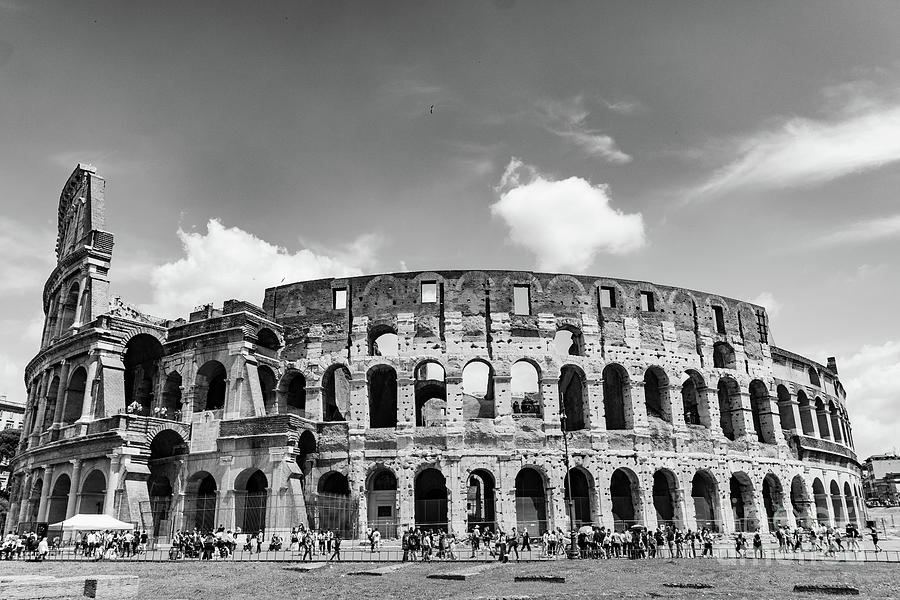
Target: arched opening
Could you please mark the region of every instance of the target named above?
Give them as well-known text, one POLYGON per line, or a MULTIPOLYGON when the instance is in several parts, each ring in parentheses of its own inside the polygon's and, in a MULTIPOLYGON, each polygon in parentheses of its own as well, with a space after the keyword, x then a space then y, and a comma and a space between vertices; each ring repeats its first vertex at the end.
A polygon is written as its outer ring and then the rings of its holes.
POLYGON ((235 522, 240 524, 242 531, 248 533, 254 533, 266 530, 266 515, 268 491, 268 479, 260 469, 246 469, 235 480, 235 522))
POLYGON ((58 390, 60 384, 60 380, 58 376, 54 376, 52 379, 46 395, 46 404, 42 427, 43 430, 47 430, 52 425, 54 421, 57 402, 58 390))
POLYGON ((151 468, 151 475, 147 482, 150 502, 151 517, 153 522, 152 533, 154 537, 160 536, 164 532, 169 532, 169 527, 170 511, 173 494, 173 490, 169 478, 162 474, 153 472, 151 468))
POLYGON ((817 387, 821 387, 820 379, 818 373, 816 369, 810 366, 808 369, 808 376, 810 384, 817 387))
POLYGON ((783 385, 778 385, 776 389, 778 401, 779 415, 782 429, 787 430, 796 430, 796 423, 794 417, 791 395, 788 389, 783 385))
POLYGON ((186 443, 180 435, 174 431, 169 429, 164 429, 155 435, 150 444, 150 460, 152 461, 160 459, 169 458, 187 453, 188 448, 186 443))
POLYGON ((315 436, 311 430, 304 430, 301 434, 298 441, 298 447, 299 451, 296 457, 296 461, 301 471, 304 475, 303 483, 305 484, 306 479, 312 468, 311 456, 317 453, 317 444, 315 436))
POLYGON ((606 430, 621 430, 628 429, 631 424, 625 409, 626 400, 630 400, 626 387, 628 382, 628 376, 623 367, 616 364, 611 364, 606 366, 602 372, 605 420, 606 430))
POLYGON ((689 425, 696 425, 709 426, 708 417, 708 408, 706 405, 707 388, 704 380, 698 372, 691 370, 687 372, 688 378, 682 383, 682 399, 685 423, 689 425))
POLYGON ((672 423, 671 409, 669 397, 669 381, 664 371, 658 367, 650 367, 645 371, 644 378, 644 387, 645 405, 648 417, 661 419, 667 422, 672 423))
POLYGON ((59 329, 60 335, 64 335, 68 329, 75 325, 78 300, 80 293, 80 287, 78 283, 73 283, 69 288, 63 303, 59 329))
POLYGON ((781 483, 777 476, 769 472, 765 477, 763 481, 762 491, 764 508, 768 525, 769 531, 774 532, 778 526, 785 525, 786 514, 784 508, 783 491, 781 483))
POLYGON ((635 474, 630 469, 620 468, 613 472, 610 482, 610 490, 613 518, 613 527, 618 531, 629 528, 640 523, 640 511, 641 503, 639 482, 635 474))
POLYGON ((553 342, 553 346, 557 354, 565 356, 584 356, 584 346, 583 335, 577 328, 570 326, 566 326, 557 330, 553 342))
POLYGON ((123 359, 124 368, 125 404, 129 411, 134 414, 151 415, 151 406, 156 394, 156 383, 158 379, 159 363, 164 353, 162 345, 158 339, 148 334, 143 333, 134 336, 127 342, 123 359))
POLYGON ((78 510, 78 514, 103 514, 105 496, 106 492, 106 478, 102 471, 95 469, 89 473, 82 485, 78 510))
POLYGON ((829 402, 828 407, 830 415, 831 425, 831 429, 833 437, 833 441, 837 443, 843 443, 843 438, 841 428, 840 415, 834 402, 829 402))
POLYGON ((714 368, 731 369, 736 369, 736 360, 734 350, 728 343, 722 342, 718 342, 714 344, 713 353, 713 364, 714 368))
POLYGON ((829 429, 829 416, 825 405, 821 399, 817 397, 815 400, 815 405, 818 427, 819 425, 819 437, 822 439, 830 439, 831 437, 829 429))
POLYGON ((327 422, 339 422, 346 421, 349 413, 350 383, 350 373, 346 366, 337 364, 328 368, 323 376, 322 387, 322 398, 323 420, 327 422))
POLYGON ((720 426, 726 438, 730 440, 735 440, 738 429, 735 425, 738 419, 742 419, 742 411, 740 395, 740 391, 737 382, 733 379, 725 377, 719 380, 717 388, 717 392, 720 415, 720 426))
POLYGON ((399 353, 399 338, 396 332, 392 327, 385 325, 380 325, 372 328, 369 332, 368 341, 369 356, 397 356, 399 353))
POLYGON ((839 484, 833 479, 830 485, 830 491, 833 515, 834 515, 834 527, 840 527, 846 524, 846 517, 844 513, 843 500, 839 484))
POLYGON ((398 538, 398 518, 396 513, 397 479, 391 470, 382 467, 369 477, 368 500, 368 527, 379 530, 383 538, 398 538))
POLYGON ((682 527, 679 503, 679 487, 677 478, 673 472, 667 469, 658 469, 653 476, 653 502, 656 513, 658 524, 663 526, 682 527))
POLYGON ((259 365, 257 370, 261 393, 266 414, 277 414, 277 405, 276 390, 277 380, 275 374, 271 368, 265 365, 259 365))
POLYGON ((70 378, 65 397, 65 408, 62 421, 66 424, 70 424, 75 422, 81 417, 85 396, 87 380, 87 370, 83 367, 79 367, 73 373, 70 378))
POLYGON ((257 335, 257 345, 261 347, 272 351, 276 351, 280 348, 281 344, 278 337, 273 330, 266 328, 261 328, 257 335))
POLYGON ((369 413, 369 428, 391 428, 397 426, 397 377, 396 372, 392 367, 385 365, 377 365, 369 370, 367 377, 368 385, 369 413))
POLYGON ((206 362, 198 371, 196 377, 195 412, 219 410, 224 409, 225 404, 227 375, 225 367, 220 362, 214 360, 206 362))
POLYGON ((561 369, 559 381, 560 417, 564 427, 564 431, 575 431, 586 429, 588 425, 588 411, 586 378, 583 371, 579 368, 571 365, 566 365, 561 369))
POLYGON ((463 414, 464 421, 479 418, 495 418, 494 377, 493 367, 488 363, 480 360, 473 360, 466 364, 462 370, 463 414))
POLYGON ((183 407, 182 402, 182 376, 176 370, 168 374, 163 388, 162 405, 160 410, 157 416, 176 420, 180 420, 180 415, 183 407))
POLYGON ((215 478, 209 473, 205 471, 201 471, 189 476, 186 487, 185 510, 183 527, 192 527, 204 532, 213 530, 216 525, 217 486, 215 478))
POLYGON ((753 423, 758 442, 772 444, 776 444, 775 429, 775 425, 771 408, 771 402, 767 386, 761 380, 753 380, 749 387, 753 423))
POLYGON ((843 490, 844 492, 844 497, 848 512, 849 523, 859 525, 856 503, 856 500, 849 484, 845 482, 843 490))
POLYGON ((803 435, 811 436, 815 436, 815 431, 813 410, 810 402, 803 390, 797 391, 797 398, 803 435))
POLYGON ((537 470, 527 467, 520 470, 515 480, 516 518, 518 531, 526 529, 531 533, 541 533, 548 529, 547 516, 547 503, 545 486, 543 478, 537 470))
POLYGON ((285 395, 286 406, 288 414, 292 414, 303 417, 307 417, 306 410, 306 380, 302 373, 295 372, 290 378, 285 395))
POLYGON ((790 497, 791 505, 797 525, 802 527, 811 525, 808 523, 809 515, 809 511, 811 503, 808 497, 805 483, 801 476, 797 475, 792 479, 790 497))
POLYGON ((52 489, 51 494, 48 500, 48 522, 52 524, 60 522, 66 519, 66 514, 70 491, 71 491, 71 480, 68 475, 64 474, 58 477, 52 489))
POLYGON ((752 532, 758 528, 758 520, 755 506, 753 484, 745 473, 740 472, 732 474, 729 484, 730 490, 730 499, 735 527, 735 531, 752 532))
POLYGON ((493 530, 496 528, 496 502, 495 479, 491 473, 482 469, 477 469, 470 473, 467 484, 467 531, 471 530, 477 525, 482 531, 487 527, 493 530))
POLYGON ((417 366, 414 373, 415 379, 414 389, 415 393, 415 418, 417 427, 424 427, 443 426, 446 421, 446 392, 445 373, 444 369, 438 362, 426 361, 417 366))
POLYGON ((425 529, 446 531, 448 527, 448 492, 444 475, 435 468, 427 468, 418 474, 415 479, 415 526, 425 529))
POLYGON ((316 501, 318 518, 318 529, 322 531, 330 530, 340 532, 345 537, 350 535, 353 521, 352 516, 354 507, 351 501, 351 494, 349 481, 344 474, 333 471, 322 476, 318 483, 318 492, 316 501))
POLYGON ((712 531, 719 531, 720 527, 718 495, 718 487, 715 477, 707 470, 698 470, 692 479, 691 490, 691 495, 694 508, 694 514, 698 530, 705 528, 712 531))
POLYGON ((530 361, 520 360, 512 364, 510 384, 512 400, 512 412, 519 415, 540 417, 542 413, 542 402, 539 383, 540 377, 539 371, 530 361))
POLYGON ((567 514, 571 513, 574 508, 574 514, 570 515, 573 519, 576 527, 592 524, 592 498, 594 486, 592 480, 582 468, 574 467, 569 470, 568 475, 564 480, 564 498, 567 514))

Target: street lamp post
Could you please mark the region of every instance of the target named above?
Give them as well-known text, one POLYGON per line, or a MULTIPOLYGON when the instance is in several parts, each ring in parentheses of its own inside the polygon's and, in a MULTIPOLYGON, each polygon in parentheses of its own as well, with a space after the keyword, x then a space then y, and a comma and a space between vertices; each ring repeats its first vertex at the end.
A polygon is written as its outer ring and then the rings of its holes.
POLYGON ((566 421, 567 419, 565 405, 562 405, 560 418, 562 433, 564 444, 564 463, 566 471, 566 486, 568 490, 569 517, 570 533, 570 547, 568 556, 571 560, 576 554, 575 545, 576 547, 576 537, 574 517, 574 500, 571 479, 570 458, 566 430, 566 421))

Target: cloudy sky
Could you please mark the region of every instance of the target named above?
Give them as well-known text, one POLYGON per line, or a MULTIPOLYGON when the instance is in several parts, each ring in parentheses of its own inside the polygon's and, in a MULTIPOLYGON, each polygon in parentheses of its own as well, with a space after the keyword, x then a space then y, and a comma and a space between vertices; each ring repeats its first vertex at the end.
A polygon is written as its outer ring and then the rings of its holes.
POLYGON ((0 394, 23 398, 22 367, 38 348, 41 287, 52 266, 58 192, 78 161, 91 162, 107 180, 107 229, 115 233, 114 292, 155 315, 182 317, 195 305, 237 297, 260 302, 264 287, 279 282, 340 274, 443 268, 540 269, 627 277, 712 291, 768 305, 776 344, 821 361, 835 354, 848 393, 858 450, 863 455, 892 449, 900 406, 900 323, 893 306, 900 288, 900 2, 519 2, 211 3, 55 2, 0 0, 0 246, 5 260, 0 265, 0 394))

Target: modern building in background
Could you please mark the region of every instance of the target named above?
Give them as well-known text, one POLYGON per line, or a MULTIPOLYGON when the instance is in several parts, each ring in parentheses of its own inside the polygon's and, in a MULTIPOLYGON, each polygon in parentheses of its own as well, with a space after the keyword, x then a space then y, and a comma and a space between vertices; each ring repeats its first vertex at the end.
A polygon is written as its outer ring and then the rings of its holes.
POLYGON ((893 453, 872 456, 866 459, 862 467, 863 487, 866 501, 874 501, 884 505, 897 505, 900 501, 900 456, 893 453))
POLYGON ((376 526, 388 537, 407 525, 463 531, 475 525, 525 528, 532 534, 574 522, 622 527, 665 524, 730 532, 799 525, 863 523, 862 485, 846 398, 833 358, 824 365, 775 346, 765 309, 751 303, 688 289, 601 276, 478 270, 412 272, 297 282, 266 290, 262 308, 240 299, 200 307, 186 319, 154 318, 108 294, 114 235, 104 230, 104 181, 92 167, 79 165, 66 183, 58 204, 57 265, 47 280, 41 301, 46 318, 41 347, 26 368, 27 398, 25 434, 15 459, 10 528, 25 529, 81 513, 108 513, 165 537, 179 529, 225 527, 274 532, 300 525, 338 530, 355 537, 376 526))
MULTIPOLYGON (((9 401, 5 395, 0 395, 0 430, 20 430, 23 424, 25 408, 24 404, 15 402, 9 401)), ((10 471, 10 459, 6 457, 0 457, 0 490, 6 490, 9 481, 10 471)))

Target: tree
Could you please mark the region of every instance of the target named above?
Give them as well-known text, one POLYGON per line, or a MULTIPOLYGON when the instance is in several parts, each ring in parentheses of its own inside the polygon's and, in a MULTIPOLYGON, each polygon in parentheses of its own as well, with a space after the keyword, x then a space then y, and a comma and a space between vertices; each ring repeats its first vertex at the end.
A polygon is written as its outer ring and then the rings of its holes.
POLYGON ((0 431, 0 464, 12 458, 17 452, 19 442, 23 429, 8 429, 0 431))

